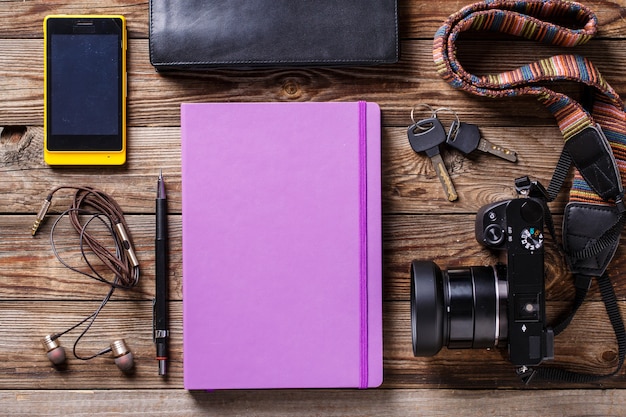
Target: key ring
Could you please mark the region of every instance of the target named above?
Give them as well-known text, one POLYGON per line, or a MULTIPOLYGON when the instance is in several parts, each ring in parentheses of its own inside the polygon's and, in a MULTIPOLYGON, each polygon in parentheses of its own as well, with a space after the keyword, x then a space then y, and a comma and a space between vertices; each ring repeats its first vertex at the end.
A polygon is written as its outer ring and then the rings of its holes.
POLYGON ((460 120, 457 113, 453 110, 447 107, 440 107, 434 110, 433 107, 425 103, 419 103, 421 104, 414 105, 411 110, 410 117, 414 125, 421 130, 425 131, 429 129, 418 124, 418 123, 415 119, 414 114, 417 107, 424 107, 431 112, 430 118, 438 118, 438 113, 442 112, 446 112, 451 113, 454 117, 456 123, 454 123, 455 129, 455 134, 458 129, 459 124, 460 126, 460 120))
POLYGON ((455 121, 456 122, 452 124, 454 126, 454 130, 453 132, 449 132, 449 136, 454 137, 456 134, 460 125, 460 120, 457 113, 453 110, 447 107, 442 107, 435 109, 433 112, 433 117, 438 117, 438 113, 441 112, 446 112, 451 113, 454 117, 455 121))
POLYGON ((425 128, 419 125, 417 121, 415 120, 414 115, 415 110, 418 106, 427 108, 431 113, 431 118, 436 117, 435 110, 429 105, 425 103, 421 103, 413 106, 410 113, 410 117, 414 125, 421 130, 424 131, 428 130, 430 128, 425 128))

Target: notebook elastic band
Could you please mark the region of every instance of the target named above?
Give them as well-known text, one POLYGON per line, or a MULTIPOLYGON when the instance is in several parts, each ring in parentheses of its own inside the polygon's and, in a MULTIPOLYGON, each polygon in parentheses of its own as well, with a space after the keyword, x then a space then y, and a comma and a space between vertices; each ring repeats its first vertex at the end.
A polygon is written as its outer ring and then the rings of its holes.
POLYGON ((359 149, 360 201, 360 267, 360 381, 359 388, 363 389, 368 387, 368 283, 368 248, 367 243, 368 239, 367 230, 367 146, 367 103, 363 101, 359 101, 359 149))

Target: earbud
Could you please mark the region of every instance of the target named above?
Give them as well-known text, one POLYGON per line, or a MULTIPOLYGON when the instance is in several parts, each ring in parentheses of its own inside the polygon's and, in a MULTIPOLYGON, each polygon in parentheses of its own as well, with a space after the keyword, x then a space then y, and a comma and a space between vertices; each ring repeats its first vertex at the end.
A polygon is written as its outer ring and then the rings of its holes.
POLYGON ((66 358, 65 350, 57 341, 57 337, 53 335, 46 335, 42 340, 48 359, 56 366, 60 366, 65 362, 66 358))
MULTIPOLYGON (((112 341, 109 348, 103 350, 97 354, 91 357, 92 358, 111 352, 115 359, 116 366, 123 372, 128 372, 134 367, 134 358, 124 339, 112 341)), ((48 359, 57 367, 62 365, 65 363, 66 359, 65 349, 61 346, 57 340, 59 336, 57 335, 47 335, 42 340, 48 359)), ((91 359, 89 358, 81 358, 84 359, 91 359)))
POLYGON ((110 346, 113 354, 115 358, 115 363, 121 371, 126 372, 130 371, 133 367, 134 364, 133 355, 129 348, 127 346, 124 339, 120 339, 112 342, 110 346))

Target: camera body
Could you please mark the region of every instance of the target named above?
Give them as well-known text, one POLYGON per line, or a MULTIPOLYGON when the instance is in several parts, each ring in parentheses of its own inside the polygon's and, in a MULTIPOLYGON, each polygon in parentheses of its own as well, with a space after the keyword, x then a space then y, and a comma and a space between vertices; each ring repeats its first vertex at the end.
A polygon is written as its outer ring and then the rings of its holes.
POLYGON ((478 211, 475 226, 475 234, 478 242, 492 249, 506 251, 507 265, 485 266, 476 266, 443 271, 431 261, 413 261, 411 268, 411 304, 413 347, 415 356, 427 356, 436 354, 444 344, 449 348, 491 348, 507 342, 510 361, 517 366, 531 366, 553 358, 554 333, 546 324, 543 233, 544 217, 543 205, 533 198, 517 198, 484 206, 478 211))
POLYGON ((482 207, 477 214, 475 231, 477 241, 492 249, 505 249, 507 256, 506 279, 508 286, 508 334, 509 360, 516 365, 535 365, 546 359, 553 359, 553 331, 546 327, 543 228, 544 218, 543 205, 532 198, 521 198, 505 201, 482 207))

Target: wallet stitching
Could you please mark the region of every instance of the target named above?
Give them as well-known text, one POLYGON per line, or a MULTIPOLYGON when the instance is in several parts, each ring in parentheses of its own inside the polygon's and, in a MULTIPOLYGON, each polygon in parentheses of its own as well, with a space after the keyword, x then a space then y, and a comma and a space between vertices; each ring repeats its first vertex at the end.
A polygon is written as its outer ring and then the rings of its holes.
POLYGON ((295 63, 300 64, 334 62, 351 63, 368 63, 372 62, 381 63, 394 62, 383 59, 358 59, 350 60, 346 59, 328 60, 329 59, 309 60, 282 59, 280 60, 251 60, 247 61, 243 60, 235 61, 175 61, 153 62, 153 65, 200 65, 205 64, 209 65, 214 64, 261 64, 284 63, 295 63))
POLYGON ((153 62, 153 37, 151 36, 152 32, 153 13, 152 0, 150 0, 149 3, 149 53, 150 61, 153 62))

